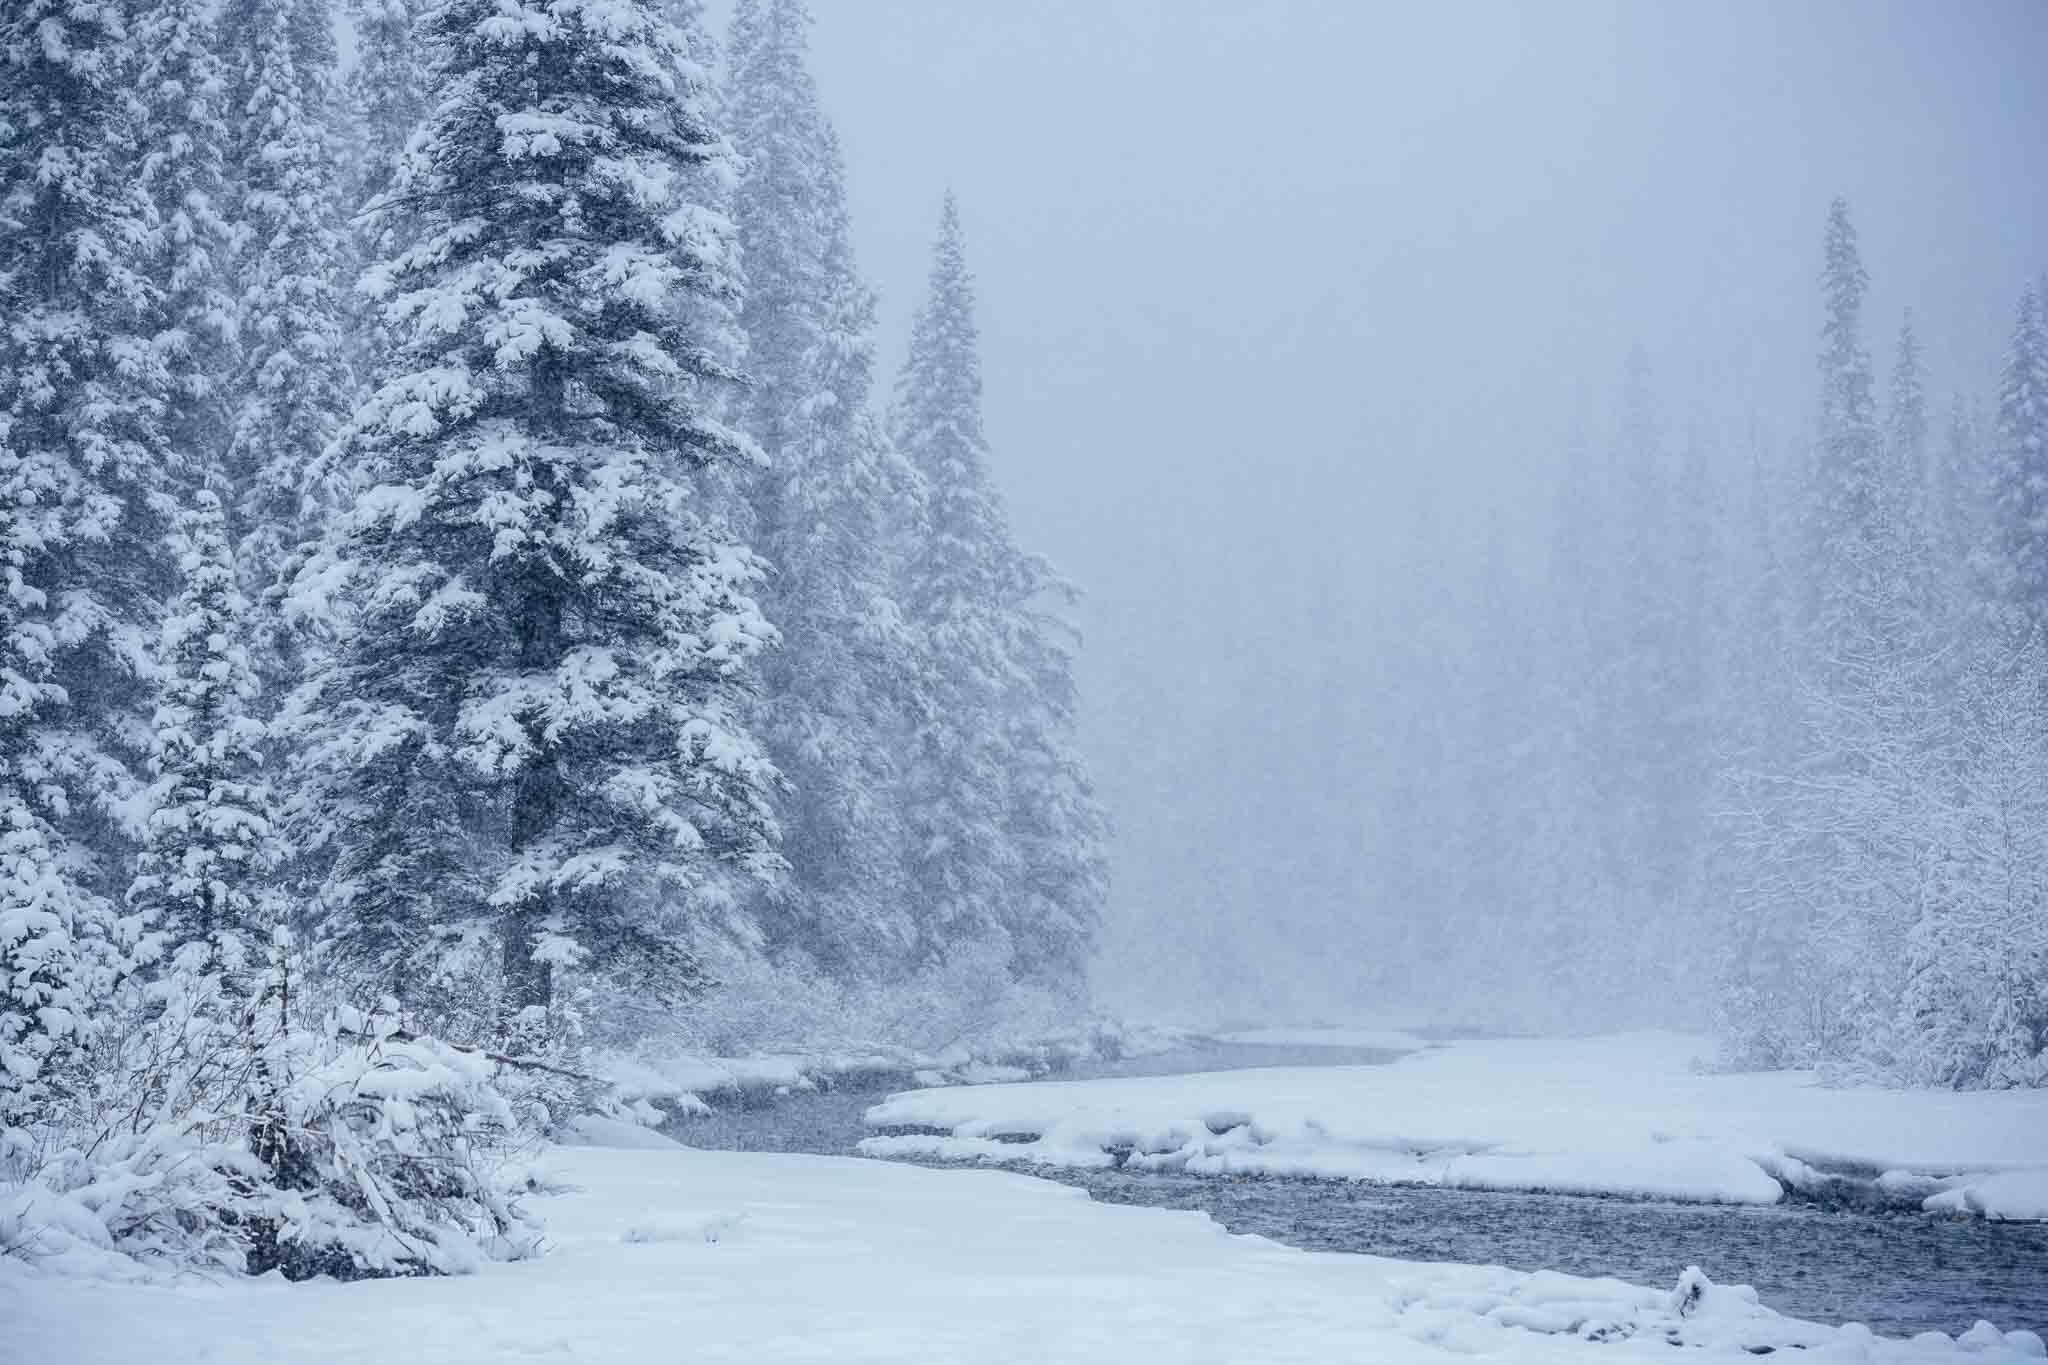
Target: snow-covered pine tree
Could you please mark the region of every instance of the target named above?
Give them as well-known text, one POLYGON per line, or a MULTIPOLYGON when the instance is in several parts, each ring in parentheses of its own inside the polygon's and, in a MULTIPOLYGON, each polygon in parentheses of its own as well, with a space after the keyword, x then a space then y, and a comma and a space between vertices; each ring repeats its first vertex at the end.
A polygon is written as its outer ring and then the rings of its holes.
MULTIPOLYGON (((1877 420, 1869 361, 1861 343, 1861 311, 1868 284, 1843 202, 1831 206, 1825 238, 1820 400, 1811 490, 1799 739, 1753 790, 1752 826, 1758 913, 1797 920, 1790 988, 1777 992, 1796 1016, 1784 1022, 1801 1055, 1864 1077, 1895 1076, 1906 1063, 1900 1000, 1907 982, 1900 946, 1912 932, 1940 860, 1938 775, 1955 745, 1954 715, 1943 705, 1945 650, 1936 628, 1937 576, 1910 446, 1884 437, 1877 420)), ((1894 407, 1894 435, 1912 435, 1918 360, 1909 350, 1894 407)), ((1751 971, 1758 981, 1779 978, 1782 968, 1757 961, 1751 971)))
POLYGON ((1924 362, 1910 309, 1902 321, 1888 393, 1880 486, 1879 524, 1876 534, 1881 562, 1881 594, 1873 609, 1889 623, 1880 627, 1895 649, 1934 652, 1953 626, 1941 610, 1943 582, 1939 538, 1928 500, 1927 444, 1929 423, 1926 406, 1924 362))
POLYGON ((783 639, 764 667, 760 729, 770 756, 792 787, 780 806, 791 876, 771 897, 771 946, 798 948, 836 975, 873 977, 902 966, 913 944, 896 755, 908 718, 901 701, 911 648, 890 594, 892 511, 915 500, 914 476, 894 453, 872 411, 875 299, 854 268, 841 153, 805 62, 811 16, 802 0, 741 0, 734 17, 727 115, 743 165, 734 211, 749 282, 743 311, 751 389, 746 421, 770 461, 754 492, 756 543, 772 568, 762 603, 783 639))
MULTIPOLYGON (((747 336, 739 316, 748 294, 740 259, 733 264, 739 288, 733 291, 691 290, 682 295, 683 325, 701 349, 717 365, 750 376, 749 384, 726 385, 701 393, 705 415, 736 430, 747 431, 751 382, 747 336)), ((711 31, 705 0, 661 0, 659 7, 679 39, 671 53, 678 85, 700 92, 698 106, 704 123, 731 136, 727 91, 728 66, 711 31)), ((716 510, 716 524, 726 537, 751 546, 756 543, 753 497, 766 463, 762 460, 723 460, 696 467, 692 477, 705 506, 716 510)), ((711 219, 725 222, 736 253, 739 233, 735 203, 741 166, 735 155, 680 167, 677 194, 711 219)))
POLYGON ((1980 650, 2002 651, 1995 692, 1979 706, 1976 727, 1997 762, 1985 787, 2004 820, 2024 826, 2018 839, 2005 840, 2005 860, 1975 889, 1994 904, 1974 918, 1979 931, 1966 945, 1982 968, 1970 997, 1980 1001, 1989 986, 1989 1017, 1984 1020, 1982 1084, 2003 1086, 2048 1084, 2048 887, 2038 875, 2038 802, 2048 775, 2048 722, 2043 722, 2042 661, 2048 646, 2048 280, 2029 284, 2022 294, 1999 384, 1995 444, 1990 460, 1992 542, 1986 555, 1992 591, 2001 608, 1980 650), (2018 745, 2009 734, 2014 713, 2033 726, 2018 745), (2016 791, 2035 802, 2001 799, 2016 791))
POLYGON ((1930 423, 1925 393, 1925 364, 1911 309, 1906 310, 1897 341, 1887 397, 1886 434, 1889 456, 1894 466, 1892 484, 1898 495, 1906 501, 1897 513, 1925 522, 1927 514, 1924 499, 1929 480, 1927 466, 1930 423))
POLYGON ((239 590, 220 497, 208 488, 197 493, 181 518, 178 546, 182 587, 167 609, 157 652, 161 690, 154 722, 146 839, 127 898, 138 920, 139 961, 164 961, 181 971, 219 973, 232 990, 246 989, 246 970, 265 961, 271 926, 262 886, 278 855, 269 791, 262 774, 264 725, 251 713, 258 685, 245 640, 246 605, 239 590))
POLYGON ((345 208, 352 215, 388 188, 410 137, 429 112, 431 77, 429 58, 414 28, 423 6, 420 0, 352 0, 352 15, 356 40, 355 63, 349 74, 346 94, 359 141, 345 208))
POLYGON ((230 173, 236 200, 234 219, 242 240, 238 256, 240 360, 231 389, 235 401, 224 460, 231 529, 244 588, 259 613, 260 668, 288 683, 290 653, 276 648, 277 626, 267 618, 268 591, 287 567, 288 552, 311 532, 304 503, 309 473, 335 434, 355 395, 346 340, 347 307, 340 280, 348 246, 339 215, 339 165, 332 132, 336 54, 331 12, 324 0, 226 0, 220 26, 229 41, 230 173))
POLYGON ((1983 572, 1977 561, 1990 542, 1989 463, 1980 434, 1980 424, 1960 391, 1953 395, 1941 442, 1930 463, 1927 498, 1931 529, 1951 619, 1959 619, 1983 606, 1984 590, 1983 572))
POLYGON ((1720 730, 1729 760, 1716 782, 1714 842, 1708 856, 1716 886, 1724 890, 1725 929, 1718 941, 1716 1018, 1725 1060, 1739 1069, 1767 1069, 1798 1064, 1793 971, 1804 929, 1801 877, 1808 868, 1786 819, 1794 807, 1782 775, 1799 748, 1801 723, 1791 645, 1797 608, 1788 518, 1779 510, 1796 502, 1763 434, 1752 427, 1748 489, 1733 557, 1739 565, 1735 607, 1740 621, 1727 716, 1720 730))
POLYGON ((362 213, 367 204, 388 189, 410 138, 428 113, 432 79, 432 56, 415 27, 425 0, 347 0, 355 38, 355 60, 342 91, 348 141, 338 170, 340 203, 350 251, 342 300, 349 313, 345 335, 353 377, 366 380, 376 352, 387 342, 379 337, 374 305, 352 286, 369 264, 389 253, 390 241, 381 239, 378 220, 362 213))
POLYGON ((956 200, 945 198, 926 300, 915 319, 891 418, 897 444, 927 488, 924 509, 901 570, 900 601, 921 648, 915 729, 907 783, 912 879, 922 952, 931 957, 989 937, 1004 942, 1013 970, 1064 987, 1095 922, 1100 896, 1100 818, 1065 740, 1071 709, 1066 660, 1036 605, 1056 586, 1041 562, 1017 551, 988 468, 975 300, 956 200))
POLYGON ((384 204, 400 249, 369 276, 399 343, 345 436, 361 494, 299 583, 307 596, 347 591, 354 609, 304 713, 322 718, 307 752, 339 802, 327 930, 342 963, 406 997, 448 972, 484 972, 501 986, 497 1031, 525 1034, 554 1002, 558 968, 635 973, 655 992, 688 974, 691 936, 738 924, 741 887, 778 869, 770 794, 775 775, 743 722, 755 654, 774 638, 748 595, 759 571, 751 551, 716 534, 689 481, 692 467, 759 457, 751 442, 707 416, 708 396, 733 379, 688 326, 690 297, 732 297, 734 254, 723 223, 683 191, 730 150, 704 116, 705 87, 687 81, 679 32, 646 0, 590 8, 576 0, 543 0, 512 13, 490 0, 448 0, 426 20, 443 52, 441 98, 384 204))
MULTIPOLYGON (((109 1247, 160 1264, 350 1276, 464 1269, 481 1255, 523 1255, 521 1218, 487 1173, 495 1155, 518 1136, 518 1123, 483 1057, 422 1038, 395 1035, 395 1023, 307 1004, 287 941, 273 936, 264 878, 277 853, 257 746, 264 728, 246 712, 257 684, 240 632, 243 612, 219 497, 202 489, 183 513, 177 539, 183 583, 162 624, 147 833, 123 920, 88 989, 51 994, 46 1016, 83 1012, 70 996, 88 995, 95 1028, 91 1052, 65 1061, 60 1089, 29 1070, 0 1099, 0 1134, 29 1114, 46 1126, 41 1144, 0 1141, 0 1179, 29 1176, 30 1256, 109 1247)), ((34 873, 34 844, 16 837, 4 845, 8 872, 34 873)), ((34 1049, 8 1046, 7 1062, 44 1060, 34 1049)), ((17 985, 43 985, 31 971, 17 985)))
POLYGON ((229 378, 234 362, 237 304, 227 288, 227 264, 234 247, 225 164, 228 133, 225 117, 226 79, 218 48, 217 5, 207 0, 148 0, 134 18, 132 37, 138 67, 134 90, 140 107, 140 179, 152 197, 161 231, 150 267, 161 294, 161 329, 156 340, 171 384, 164 431, 170 444, 189 464, 195 480, 218 464, 226 440, 229 378))
POLYGON ((2031 283, 2023 290, 1999 383, 1992 476, 1992 496, 1995 533, 1990 556, 1991 589, 2030 627, 2048 626, 2048 307, 2038 286, 2031 283))
POLYGON ((999 701, 1016 682, 1008 652, 1005 605, 1013 597, 1013 554, 1006 523, 986 467, 975 298, 956 201, 947 193, 925 301, 916 314, 890 417, 894 440, 926 485, 926 504, 901 568, 899 599, 918 638, 921 664, 914 687, 915 725, 906 789, 910 868, 921 956, 937 959, 956 945, 1000 934, 1006 894, 1018 875, 1016 852, 1004 834, 1004 789, 1010 764, 999 701))
MULTIPOLYGON (((139 180, 123 14, 118 6, 26 0, 0 11, 0 318, 0 580, 0 1132, 41 1113, 72 1046, 84 1035, 101 980, 114 897, 125 879, 150 666, 147 636, 166 573, 157 554, 178 459, 162 430, 169 382, 163 362, 161 297, 149 270, 159 236, 152 206, 139 180)), ((0 1161, 17 1149, 0 1136, 0 1161)))
POLYGON ((2044 1083, 2048 1078, 2041 1051, 2048 1042, 2048 1016, 2040 1012, 2041 984, 2048 979, 2048 694, 2041 685, 2047 659, 2040 638, 2002 629, 1979 634, 1958 677, 1955 703, 1962 716, 1961 734, 1936 812, 1936 857, 1913 927, 1906 938, 1897 1030, 1900 1058, 1896 1079, 1913 1084, 1965 1087, 2044 1083))
POLYGON ((1846 202, 1838 197, 1831 205, 1826 230, 1821 282, 1825 312, 1820 361, 1820 393, 1811 513, 1812 612, 1819 666, 1825 671, 1830 646, 1868 595, 1873 577, 1884 571, 1875 539, 1883 522, 1885 473, 1870 360, 1862 342, 1861 314, 1869 283, 1846 202))
POLYGON ((1073 676, 1073 633, 1068 624, 1042 605, 1048 599, 1073 595, 1042 562, 1033 562, 1027 580, 1037 582, 1013 604, 1019 623, 1013 649, 1022 680, 1010 699, 1007 741, 1012 755, 1006 804, 1006 833, 1017 854, 1017 875, 1006 906, 1017 970, 1021 978, 1074 995, 1085 990, 1087 964, 1107 896, 1108 872, 1105 843, 1110 830, 1086 767, 1074 745, 1077 697, 1073 676))

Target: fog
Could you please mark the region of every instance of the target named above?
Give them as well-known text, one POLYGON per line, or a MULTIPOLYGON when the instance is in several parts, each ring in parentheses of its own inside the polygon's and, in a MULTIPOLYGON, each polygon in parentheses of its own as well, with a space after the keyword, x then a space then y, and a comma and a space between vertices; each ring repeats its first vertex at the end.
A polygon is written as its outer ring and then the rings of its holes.
POLYGON ((1914 308, 1938 411, 1951 391, 1989 392, 2018 290, 2048 259, 2040 57, 2048 51, 2048 11, 2035 4, 1372 6, 1304 0, 1053 0, 1022 7, 909 0, 817 6, 816 74, 845 146, 861 261, 884 297, 886 360, 898 357, 942 189, 958 191, 981 290, 991 445, 1021 535, 1081 585, 1083 745, 1118 830, 1097 994, 1122 1007, 1191 1017, 1370 1012, 1391 980, 1430 996, 1431 960, 1402 961, 1395 926, 1439 907, 1389 903, 1381 825, 1390 782, 1430 783, 1386 765, 1416 714, 1456 731, 1476 718, 1442 712, 1390 668, 1426 629, 1454 629, 1454 584, 1491 540, 1509 577, 1541 574, 1560 443, 1574 422, 1604 423, 1631 346, 1644 353, 1661 426, 1747 464, 1746 433, 1796 447, 1813 410, 1820 229, 1832 195, 1852 205, 1873 279, 1867 342, 1882 361, 1902 307, 1914 308))
POLYGON ((129 1360, 183 1340, 213 1359, 641 1358, 681 1340, 724 1359, 1130 1358, 1423 1359, 1439 1348, 1563 1361, 1656 1341, 1715 1354, 2042 1365, 2048 1260, 2048 6, 2043 0, 1378 4, 1323 0, 22 0, 0 5, 0 1313, 22 1358, 129 1360))

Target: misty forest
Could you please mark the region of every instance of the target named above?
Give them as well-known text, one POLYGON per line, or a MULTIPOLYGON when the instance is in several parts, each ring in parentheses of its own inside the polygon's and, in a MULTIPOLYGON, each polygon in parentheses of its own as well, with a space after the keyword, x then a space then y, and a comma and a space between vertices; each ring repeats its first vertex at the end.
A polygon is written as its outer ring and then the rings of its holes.
POLYGON ((1043 8, 749 0, 0 0, 0 1357, 41 1360, 623 1360, 669 1349, 734 1359, 1574 1359, 1646 1345, 1896 1360, 2040 1358, 2048 1319, 2048 236, 2040 10, 1869 5, 1473 7, 1484 32, 1375 5, 1055 0, 1043 8))

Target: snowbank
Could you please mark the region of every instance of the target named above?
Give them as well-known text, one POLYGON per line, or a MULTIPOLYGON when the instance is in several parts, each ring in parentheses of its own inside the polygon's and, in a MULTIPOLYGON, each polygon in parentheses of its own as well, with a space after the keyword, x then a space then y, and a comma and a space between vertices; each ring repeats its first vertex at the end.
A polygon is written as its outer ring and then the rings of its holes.
POLYGON ((595 1070, 611 1084, 618 1100, 652 1126, 670 1115, 707 1112, 706 1096, 714 1101, 825 1089, 878 1077, 910 1077, 922 1086, 977 1085, 1030 1080, 1083 1063, 1159 1054, 1187 1045, 1199 1036, 1167 1026, 1092 1021, 1088 1026, 1057 1035, 957 1045, 937 1052, 880 1044, 716 1058, 680 1052, 661 1056, 607 1055, 597 1060, 595 1070))
MULTIPOLYGON (((2048 1220, 2048 1168, 2002 1172, 1972 1180, 1932 1196, 1925 1201, 1925 1207, 1932 1211, 1969 1213, 1995 1220, 2048 1220)), ((2048 1135, 2044 1135, 2043 1142, 2048 1144, 2048 1135)))
POLYGON ((596 1114, 579 1114, 562 1125, 560 1142, 565 1147, 611 1148, 645 1150, 680 1150, 684 1145, 650 1127, 634 1122, 596 1114))
POLYGON ((7 1356, 52 1365, 119 1363, 497 1365, 505 1360, 754 1362, 1059 1361, 1066 1365, 1142 1361, 1376 1362, 1380 1365, 1441 1365, 1448 1351, 1535 1363, 1613 1361, 1617 1349, 1668 1361, 1668 1343, 1731 1362, 1794 1346, 1811 1365, 2040 1361, 2039 1337, 1980 1327, 1958 1339, 1932 1334, 1907 1341, 1780 1318, 1748 1292, 1691 1272, 1674 1287, 1294 1251, 1255 1237, 1231 1237, 1201 1214, 1095 1205, 1079 1190, 991 1171, 935 1171, 856 1160, 707 1152, 575 1149, 551 1154, 553 1184, 570 1192, 534 1201, 550 1224, 550 1255, 451 1279, 288 1285, 250 1280, 163 1288, 37 1276, 0 1260, 0 1313, 7 1356))
POLYGON ((1623 1195, 1734 1203, 1775 1203, 1788 1187, 1825 1196, 1849 1187, 1876 1200, 2015 1218, 2048 1214, 2048 1091, 1946 1092, 1822 1088, 1808 1072, 1710 1076, 1693 1069, 1708 1042, 1664 1033, 1582 1040, 1504 1040, 1450 1043, 1381 1067, 1284 1069, 902 1093, 868 1111, 868 1125, 887 1131, 860 1144, 867 1155, 1099 1167, 1119 1158, 1138 1168, 1623 1195))

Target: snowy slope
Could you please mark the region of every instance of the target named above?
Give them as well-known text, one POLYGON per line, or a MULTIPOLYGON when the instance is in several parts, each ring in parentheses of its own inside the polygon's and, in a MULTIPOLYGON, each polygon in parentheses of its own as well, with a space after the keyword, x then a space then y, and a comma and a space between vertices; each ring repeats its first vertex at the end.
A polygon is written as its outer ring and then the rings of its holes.
POLYGON ((1230 1236, 1200 1214, 1096 1205, 1075 1189, 992 1171, 935 1171, 847 1159, 670 1150, 576 1150, 551 1155, 556 1174, 579 1190, 538 1201, 551 1229, 552 1254, 534 1263, 489 1266, 473 1277, 344 1285, 263 1283, 146 1287, 38 1277, 0 1261, 0 1356, 46 1365, 116 1365, 120 1363, 497 1365, 518 1359, 575 1362, 981 1361, 1126 1362, 1439 1362, 1474 1354, 1525 1362, 1668 1360, 1674 1339, 1716 1359, 1746 1360, 1745 1349, 1802 1345, 1806 1362, 2015 1361, 2041 1358, 2039 1337, 1980 1327, 1957 1342, 1934 1334, 1907 1342, 1779 1318, 1739 1288, 1709 1287, 1681 1314, 1675 1288, 1294 1251, 1257 1238, 1230 1236))
POLYGON ((1379 1067, 1298 1069, 906 1092, 869 1111, 870 1126, 944 1131, 876 1136, 861 1144, 868 1154, 1101 1166, 1124 1148, 1139 1167, 1639 1195, 1738 1203, 1775 1203, 1783 1185, 1824 1181, 1817 1168, 1878 1177, 1904 1198, 1927 1198, 1994 1216, 2048 1218, 2048 1091, 1951 1092, 1824 1088, 1808 1073, 1705 1075, 1691 1065, 1709 1050, 1706 1041, 1664 1033, 1582 1040, 1501 1040, 1449 1044, 1379 1067))

